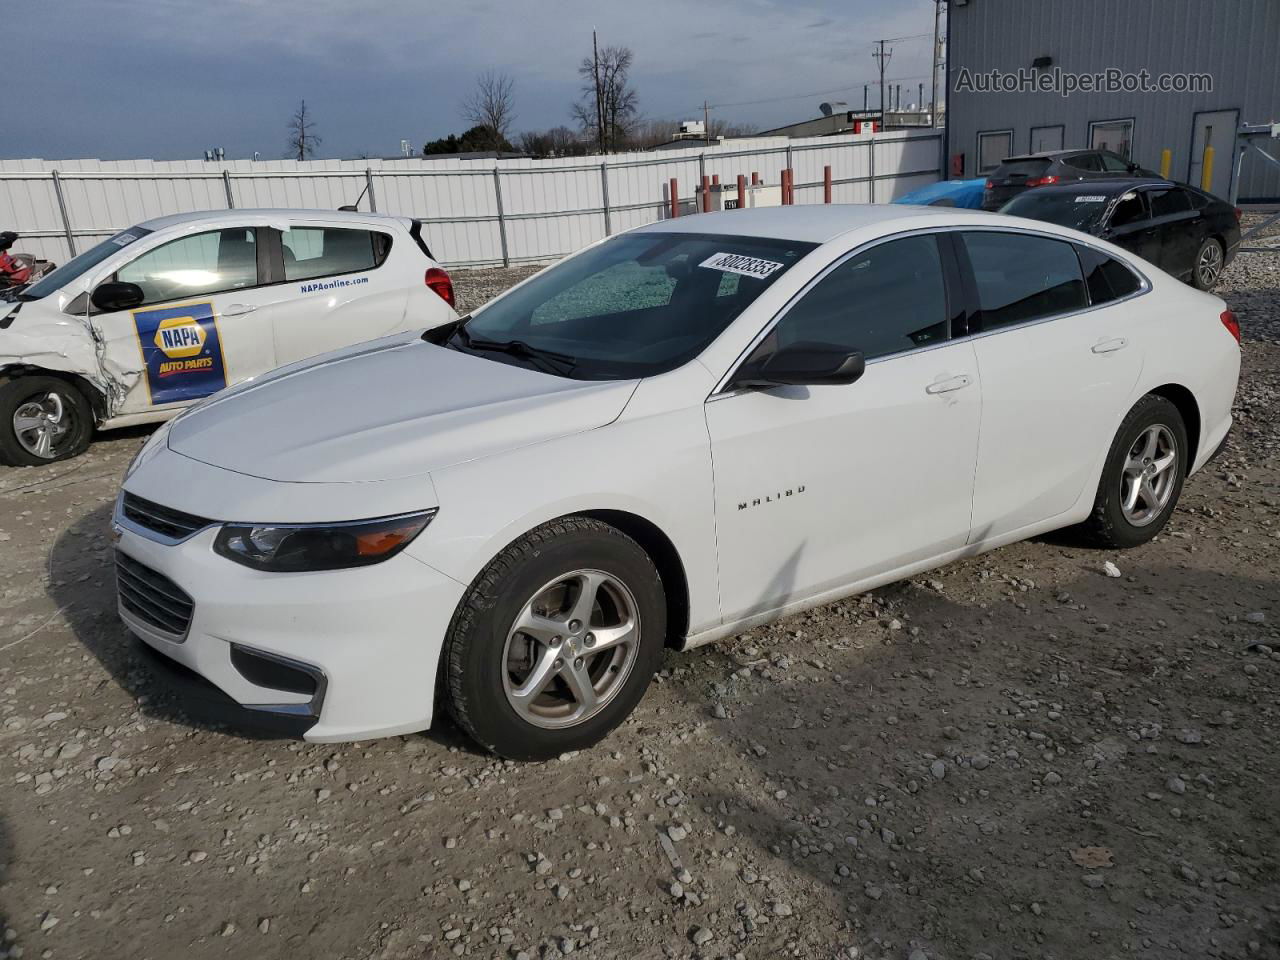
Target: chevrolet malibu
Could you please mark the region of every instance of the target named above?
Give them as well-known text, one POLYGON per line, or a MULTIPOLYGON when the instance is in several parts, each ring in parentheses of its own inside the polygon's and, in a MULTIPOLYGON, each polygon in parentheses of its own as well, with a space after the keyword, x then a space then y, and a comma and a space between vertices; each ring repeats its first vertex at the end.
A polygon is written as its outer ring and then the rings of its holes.
POLYGON ((480 744, 511 759, 543 759, 599 741, 637 706, 667 645, 683 649, 1055 528, 1075 526, 1107 548, 1146 543, 1166 525, 1184 483, 1225 441, 1239 369, 1238 325, 1219 299, 1183 285, 1120 248, 1081 233, 1035 221, 932 207, 824 206, 715 213, 653 224, 600 242, 525 281, 467 318, 318 357, 216 395, 160 428, 129 467, 114 514, 119 613, 148 645, 205 678, 242 708, 286 720, 309 741, 340 741, 422 731, 442 707, 480 744))

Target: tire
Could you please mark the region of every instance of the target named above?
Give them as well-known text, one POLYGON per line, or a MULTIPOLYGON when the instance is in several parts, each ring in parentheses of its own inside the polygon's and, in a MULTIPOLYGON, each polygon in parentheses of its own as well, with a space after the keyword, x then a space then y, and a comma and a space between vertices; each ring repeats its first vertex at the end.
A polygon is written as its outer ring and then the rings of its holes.
POLYGON ((1164 397, 1146 395, 1132 408, 1121 423, 1105 461, 1092 515, 1082 526, 1082 532, 1096 545, 1111 548, 1131 548, 1148 542, 1164 528, 1178 501, 1190 459, 1185 423, 1177 408, 1164 397), (1161 470, 1159 466, 1171 452, 1174 459, 1161 470), (1141 487, 1135 497, 1132 492, 1135 482, 1141 487), (1128 498, 1133 498, 1132 509, 1125 509, 1128 498), (1146 490, 1140 486, 1144 475, 1148 482, 1146 490))
POLYGON ((588 517, 570 516, 537 527, 505 548, 474 580, 454 616, 443 652, 443 682, 448 711, 471 738, 490 751, 512 760, 544 760, 596 744, 626 719, 643 696, 664 652, 666 629, 666 600, 660 576, 650 557, 634 540, 610 525, 588 517), (529 624, 529 634, 517 628, 518 624, 529 624))
POLYGON ((1201 291, 1209 291, 1216 285, 1225 267, 1225 254, 1221 242, 1213 237, 1208 237, 1201 244, 1197 251, 1191 274, 1191 284, 1201 291))
POLYGON ((31 466, 45 464, 78 456, 88 448, 95 426, 90 404, 80 389, 67 381, 56 377, 33 375, 0 381, 0 463, 11 466, 31 466), (30 425, 28 430, 19 429, 25 424, 30 425))

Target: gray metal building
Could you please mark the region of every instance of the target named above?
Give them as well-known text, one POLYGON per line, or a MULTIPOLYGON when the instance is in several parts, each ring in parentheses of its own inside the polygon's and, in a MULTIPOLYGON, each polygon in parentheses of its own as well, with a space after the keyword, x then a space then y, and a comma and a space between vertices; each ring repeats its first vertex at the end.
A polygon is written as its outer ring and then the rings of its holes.
MULTIPOLYGON (((1205 146, 1213 147, 1209 183, 1212 192, 1228 198, 1236 177, 1239 126, 1280 122, 1280 0, 950 0, 948 7, 948 146, 953 176, 981 176, 1007 155, 1059 148, 1104 147, 1126 155, 1144 167, 1160 171, 1164 151, 1169 150, 1169 176, 1199 186, 1204 176, 1205 146), (1210 75, 1213 89, 1181 92, 1075 92, 1068 96, 1040 89, 984 92, 991 71, 1049 80, 1057 71, 1092 75, 1112 69, 1134 75, 1144 70, 1155 83, 1163 75, 1196 73, 1210 75)), ((1280 200, 1280 167, 1248 150, 1240 170, 1238 189, 1240 201, 1280 200)), ((1257 134, 1248 141, 1280 158, 1280 140, 1257 134)))

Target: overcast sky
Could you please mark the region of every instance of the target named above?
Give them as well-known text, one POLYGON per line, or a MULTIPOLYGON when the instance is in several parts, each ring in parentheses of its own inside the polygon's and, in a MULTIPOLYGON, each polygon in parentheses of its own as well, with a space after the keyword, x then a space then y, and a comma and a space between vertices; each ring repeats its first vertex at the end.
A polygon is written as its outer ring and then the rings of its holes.
MULTIPOLYGON (((5 29, 5 118, 0 157, 194 158, 211 146, 224 146, 228 157, 280 158, 286 149, 288 119, 302 97, 316 116, 321 156, 395 155, 403 137, 415 145, 465 128, 459 105, 482 69, 504 70, 515 80, 516 131, 569 123, 569 103, 578 96, 577 63, 589 51, 593 26, 604 44, 625 44, 634 50, 633 83, 646 118, 700 118, 703 97, 720 106, 712 115, 766 127, 817 115, 820 100, 842 98, 860 108, 863 83, 876 77, 872 40, 932 33, 932 0, 634 0, 624 3, 553 0, 524 4, 491 0, 383 0, 370 4, 344 0, 46 0, 9 9, 5 29), (743 103, 792 96, 776 103, 743 103)), ((929 37, 896 42, 887 75, 903 83, 903 104, 915 101, 918 82, 927 84, 929 37)))

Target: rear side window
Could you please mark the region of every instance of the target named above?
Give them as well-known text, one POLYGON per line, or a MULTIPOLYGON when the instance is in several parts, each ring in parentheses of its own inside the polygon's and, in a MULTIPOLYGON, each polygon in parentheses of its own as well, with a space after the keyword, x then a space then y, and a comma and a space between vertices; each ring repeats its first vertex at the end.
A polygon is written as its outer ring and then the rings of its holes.
POLYGON ((1077 246, 1076 250, 1082 267, 1090 303, 1095 306, 1130 296, 1141 288, 1141 281, 1135 273, 1119 261, 1093 248, 1077 246))
POLYGON ((384 261, 390 248, 390 237, 384 234, 363 230, 321 227, 292 227, 281 234, 285 279, 292 281, 359 272, 376 268, 384 261))
POLYGON ((1150 191, 1149 196, 1153 218, 1177 214, 1190 211, 1192 209, 1190 200, 1186 192, 1177 188, 1156 191, 1150 191))
POLYGON ((185 236, 160 245, 142 254, 119 269, 116 276, 117 281, 137 284, 143 291, 146 305, 253 287, 258 284, 257 250, 257 230, 248 228, 229 228, 185 236))
POLYGON ((1086 291, 1079 260, 1072 245, 1067 242, 1029 235, 997 232, 966 232, 962 234, 964 248, 971 266, 977 289, 980 311, 980 329, 988 330, 1081 309, 1087 306, 1086 291))
POLYGON ((1104 171, 1128 173, 1128 164, 1121 158, 1111 154, 1104 153, 1100 155, 1104 171))
POLYGON ((815 342, 861 350, 867 359, 903 352, 947 339, 947 310, 944 276, 936 240, 931 234, 888 241, 855 255, 826 274, 782 319, 774 332, 776 348, 802 342, 815 342))
POLYGON ((1095 154, 1083 154, 1065 158, 1063 162, 1067 165, 1074 168, 1092 172, 1101 172, 1103 168, 1099 157, 1095 154))
POLYGON ((1046 159, 1033 159, 1029 160, 1016 160, 1003 163, 993 172, 992 177, 997 178, 1019 177, 1036 178, 1042 175, 1049 167, 1050 161, 1046 159))

